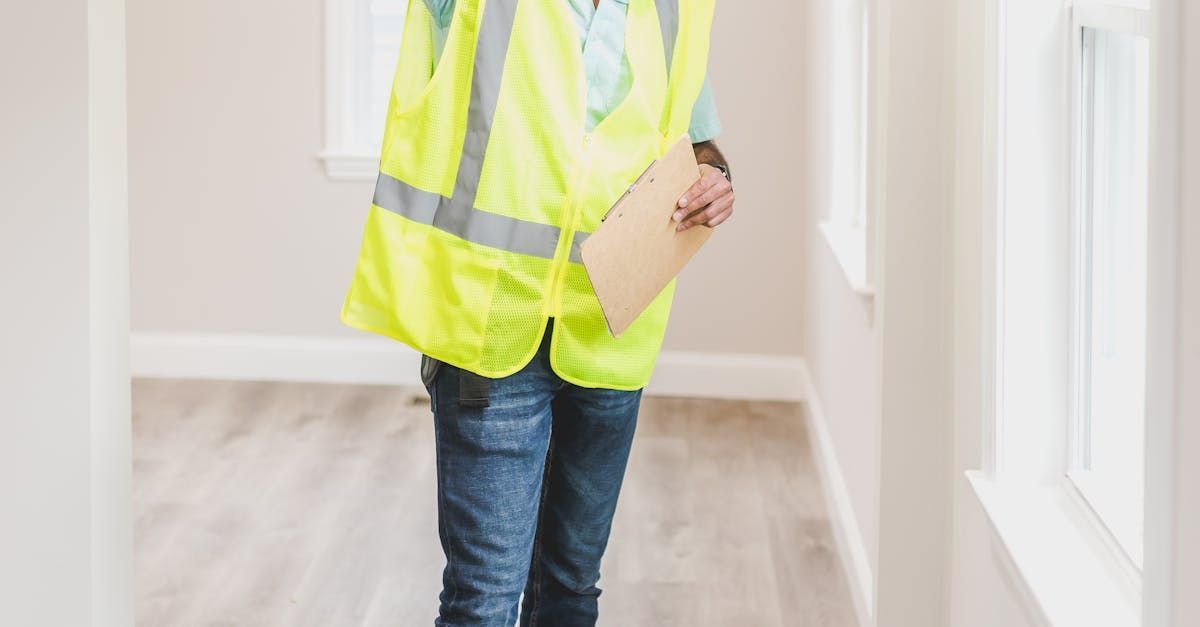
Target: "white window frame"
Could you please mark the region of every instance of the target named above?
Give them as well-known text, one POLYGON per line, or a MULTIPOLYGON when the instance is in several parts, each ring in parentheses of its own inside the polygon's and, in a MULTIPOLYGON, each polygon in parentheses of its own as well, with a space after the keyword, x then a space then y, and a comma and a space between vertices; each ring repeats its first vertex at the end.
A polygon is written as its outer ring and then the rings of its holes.
MULTIPOLYGON (((1149 39, 1150 8, 1132 0, 1075 0, 1072 9, 1071 39, 1072 45, 1072 95, 1080 95, 1085 87, 1081 70, 1084 62, 1083 31, 1088 28, 1131 35, 1149 39)), ((1083 348, 1079 331, 1071 333, 1070 401, 1068 425, 1069 443, 1066 475, 1092 513, 1101 518, 1098 505, 1093 500, 1104 496, 1091 472, 1079 468, 1082 435, 1077 428, 1082 418, 1082 396, 1085 392, 1079 367, 1083 360, 1083 348)), ((1072 158, 1071 225, 1071 275, 1074 280, 1080 279, 1084 243, 1079 237, 1085 198, 1084 185, 1090 183, 1081 178, 1086 155, 1084 146, 1085 120, 1081 97, 1071 97, 1072 158)), ((1127 546, 1112 538, 1118 548, 1117 557, 1128 571, 1140 573, 1143 555, 1141 546, 1127 546)), ((1074 282, 1071 287, 1071 315, 1073 322, 1081 319, 1085 287, 1074 282)), ((1112 521, 1101 520, 1107 530, 1112 521)), ((1121 526, 1129 526, 1130 522, 1120 521, 1121 526)), ((1109 535, 1116 536, 1113 529, 1109 535)))
POLYGON ((862 296, 874 296, 872 238, 871 183, 868 176, 871 150, 872 124, 871 84, 879 84, 882 74, 872 55, 872 0, 839 0, 832 4, 830 29, 834 41, 829 105, 833 120, 830 142, 831 188, 831 205, 827 217, 818 225, 852 290, 862 296), (856 12, 859 18, 857 25, 848 16, 856 12), (852 151, 845 152, 846 145, 853 145, 852 151), (850 80, 838 79, 849 75, 850 80))
POLYGON ((1138 6, 1133 0, 1112 11, 1090 0, 1058 3, 1035 0, 988 0, 985 113, 986 177, 991 199, 984 211, 983 249, 983 465, 967 475, 993 527, 994 556, 1035 623, 1051 626, 1085 624, 1125 627, 1141 625, 1142 575, 1068 477, 1072 443, 1071 425, 1072 315, 1071 215, 1077 196, 1075 134, 1079 112, 1076 97, 1080 55, 1073 41, 1082 24, 1101 24, 1138 6), (1062 294, 1046 303, 1045 294, 1062 294))
POLYGON ((324 147, 317 157, 323 162, 328 179, 342 181, 374 181, 378 174, 380 148, 377 143, 363 141, 362 126, 369 122, 366 118, 370 81, 362 44, 371 36, 370 15, 360 0, 325 0, 325 102, 324 147))

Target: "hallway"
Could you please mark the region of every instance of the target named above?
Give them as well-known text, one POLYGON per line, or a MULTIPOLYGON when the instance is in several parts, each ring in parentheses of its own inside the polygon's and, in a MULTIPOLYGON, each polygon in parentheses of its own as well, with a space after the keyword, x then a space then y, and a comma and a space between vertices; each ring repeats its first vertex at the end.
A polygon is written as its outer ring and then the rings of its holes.
MULTIPOLYGON (((433 419, 421 379, 422 353, 492 376, 527 351, 529 322, 573 318, 554 349, 560 378, 599 386, 637 375, 645 397, 600 582, 600 625, 615 627, 1200 627, 1200 262, 1200 37, 1200 0, 607 0, 609 37, 581 39, 562 1, 458 1, 444 26, 426 0, 188 1, 184 0, 72 0, 7 4, 1 18, 0 295, 0 627, 330 627, 431 625, 445 563, 438 535, 433 419), (581 249, 607 218, 687 128, 704 193, 686 192, 645 213, 669 235, 680 204, 707 212, 715 230, 633 332, 612 336, 581 249), (715 101, 721 127, 690 123, 705 88, 715 101), (364 303, 370 325, 348 325, 346 312, 364 303)), ((653 274, 642 253, 671 252, 633 243, 620 250, 634 277, 653 274)), ((476 472, 505 508, 537 505, 494 486, 491 467, 476 472)))

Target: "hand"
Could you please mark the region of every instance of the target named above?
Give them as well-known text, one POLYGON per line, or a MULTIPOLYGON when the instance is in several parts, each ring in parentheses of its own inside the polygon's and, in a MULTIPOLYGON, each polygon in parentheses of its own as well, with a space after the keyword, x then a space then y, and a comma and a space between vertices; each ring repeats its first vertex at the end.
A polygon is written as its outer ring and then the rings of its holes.
POLYGON ((678 201, 678 208, 672 217, 678 224, 677 231, 683 231, 700 224, 710 227, 716 227, 732 215, 735 198, 731 183, 727 180, 720 170, 707 164, 700 164, 701 177, 678 201))

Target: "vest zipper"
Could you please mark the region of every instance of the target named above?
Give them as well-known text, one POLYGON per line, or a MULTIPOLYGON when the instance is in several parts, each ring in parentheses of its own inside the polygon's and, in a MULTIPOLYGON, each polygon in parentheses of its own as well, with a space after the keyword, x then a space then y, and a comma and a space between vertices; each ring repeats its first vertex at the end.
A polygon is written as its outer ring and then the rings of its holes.
POLYGON ((584 190, 591 168, 592 154, 591 147, 592 133, 584 133, 583 138, 583 160, 572 191, 573 199, 568 205, 568 215, 563 223, 567 225, 564 229, 562 236, 567 242, 566 253, 552 271, 553 279, 550 298, 548 302, 551 307, 551 311, 555 312, 559 309, 560 301, 562 295, 565 270, 570 260, 570 254, 581 215, 584 196, 584 190))

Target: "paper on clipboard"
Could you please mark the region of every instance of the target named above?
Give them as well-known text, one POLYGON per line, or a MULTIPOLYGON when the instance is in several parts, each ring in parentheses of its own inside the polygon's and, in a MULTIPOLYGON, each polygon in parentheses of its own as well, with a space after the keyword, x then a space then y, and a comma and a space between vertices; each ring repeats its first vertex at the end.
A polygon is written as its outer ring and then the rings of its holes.
POLYGON ((685 136, 650 166, 608 212, 598 229, 585 240, 581 247, 582 260, 605 316, 610 333, 617 338, 640 315, 712 235, 712 228, 699 226, 680 232, 676 231, 677 223, 671 220, 679 199, 700 177, 690 137, 685 136))

